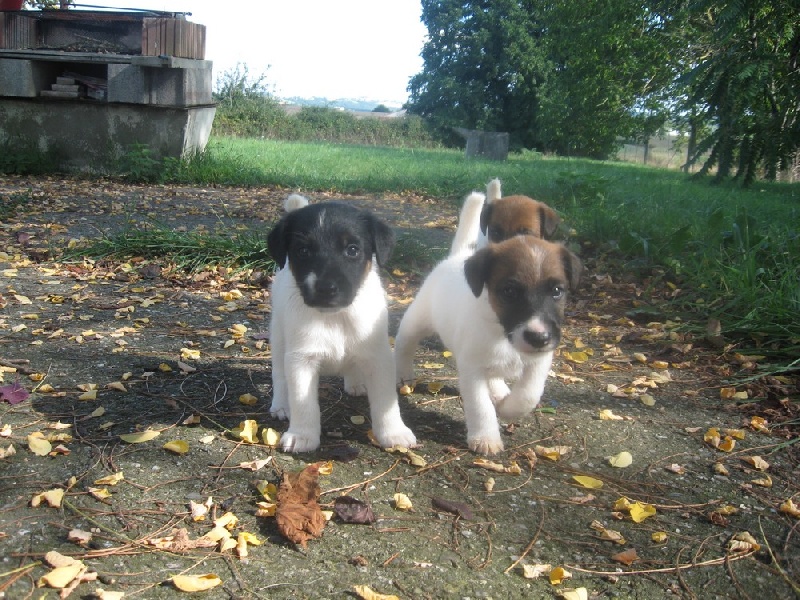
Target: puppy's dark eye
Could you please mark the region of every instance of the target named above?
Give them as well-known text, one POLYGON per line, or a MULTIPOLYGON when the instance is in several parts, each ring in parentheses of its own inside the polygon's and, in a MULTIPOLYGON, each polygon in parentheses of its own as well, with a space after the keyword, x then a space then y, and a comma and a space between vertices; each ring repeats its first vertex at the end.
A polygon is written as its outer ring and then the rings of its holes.
POLYGON ((360 248, 355 244, 349 244, 345 249, 345 255, 350 258, 357 258, 360 254, 360 248))
POLYGON ((295 250, 297 256, 301 258, 308 258, 312 255, 312 251, 310 247, 306 246, 298 246, 295 250))
POLYGON ((497 242, 504 240, 504 233, 502 229, 495 227, 490 227, 488 231, 488 237, 490 241, 497 242))
POLYGON ((559 286, 554 286, 551 293, 552 293, 552 297, 557 300, 563 297, 565 292, 563 287, 559 286))
POLYGON ((531 229, 527 228, 521 228, 517 230, 517 235, 531 235, 531 236, 535 235, 533 231, 531 229))
POLYGON ((518 298, 521 294, 519 286, 513 282, 506 282, 500 289, 500 294, 504 299, 509 300, 514 300, 518 298))

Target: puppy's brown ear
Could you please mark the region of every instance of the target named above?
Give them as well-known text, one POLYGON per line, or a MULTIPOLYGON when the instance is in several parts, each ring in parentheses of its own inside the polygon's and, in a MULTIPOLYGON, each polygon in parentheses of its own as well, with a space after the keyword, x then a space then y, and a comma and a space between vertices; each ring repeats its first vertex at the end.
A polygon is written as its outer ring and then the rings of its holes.
POLYGON ((493 206, 492 204, 487 202, 483 205, 480 216, 480 229, 483 234, 487 236, 488 226, 491 220, 491 214, 493 206))
POLYGON ((573 253, 565 247, 561 247, 561 258, 565 273, 569 284, 570 290, 574 291, 577 287, 583 271, 583 266, 581 260, 573 253))
POLYGON ((544 239, 550 239, 557 229, 561 220, 557 213, 550 207, 544 204, 540 204, 540 213, 541 237, 544 239))
POLYGON ((288 214, 280 220, 268 234, 267 242, 269 251, 278 268, 284 268, 287 258, 290 230, 289 222, 290 218, 288 214))
POLYGON ((490 273, 492 254, 491 248, 487 247, 480 250, 464 262, 464 271, 467 282, 476 298, 480 296, 490 273))
POLYGON ((390 256, 395 243, 395 236, 393 230, 383 221, 371 215, 370 216, 370 227, 373 239, 374 251, 379 266, 384 266, 387 262, 390 256))

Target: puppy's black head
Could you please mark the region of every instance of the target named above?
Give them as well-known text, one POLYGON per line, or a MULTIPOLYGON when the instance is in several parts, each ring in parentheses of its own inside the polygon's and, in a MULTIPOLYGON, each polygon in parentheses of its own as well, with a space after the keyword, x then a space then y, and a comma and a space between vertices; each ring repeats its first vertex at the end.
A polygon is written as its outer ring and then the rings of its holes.
POLYGON ((311 307, 339 309, 350 305, 370 270, 374 254, 379 265, 383 265, 388 259, 394 244, 394 234, 386 224, 368 212, 343 203, 329 202, 310 205, 290 212, 281 219, 268 236, 268 247, 273 258, 280 267, 289 266, 306 304, 311 307))

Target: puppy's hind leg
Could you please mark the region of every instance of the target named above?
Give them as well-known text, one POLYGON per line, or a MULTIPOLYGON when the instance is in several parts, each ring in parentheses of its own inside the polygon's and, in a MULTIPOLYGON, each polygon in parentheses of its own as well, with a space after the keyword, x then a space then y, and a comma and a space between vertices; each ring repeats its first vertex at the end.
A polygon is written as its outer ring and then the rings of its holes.
POLYGON ((394 359, 396 368, 396 377, 398 385, 412 384, 414 380, 414 355, 420 340, 433 332, 428 322, 428 317, 423 306, 424 302, 419 297, 409 306, 404 315, 399 326, 395 341, 394 359))

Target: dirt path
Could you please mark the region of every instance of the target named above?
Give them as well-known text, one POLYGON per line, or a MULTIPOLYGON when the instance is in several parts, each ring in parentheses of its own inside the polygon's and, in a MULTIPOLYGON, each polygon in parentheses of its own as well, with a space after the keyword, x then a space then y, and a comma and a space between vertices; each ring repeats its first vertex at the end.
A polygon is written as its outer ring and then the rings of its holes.
MULTIPOLYGON (((477 466, 465 446, 465 430, 451 362, 435 339, 417 354, 420 381, 414 393, 401 399, 404 416, 422 444, 416 451, 425 466, 370 445, 366 400, 346 396, 336 378, 322 385, 323 447, 312 455, 290 456, 238 439, 229 432, 247 418, 279 430, 284 425, 269 418, 268 292, 246 276, 219 269, 188 275, 157 261, 63 264, 53 260, 70 242, 150 220, 182 229, 233 233, 268 228, 288 190, 135 186, 101 182, 0 178, 0 201, 25 200, 16 217, 4 221, 0 233, 0 370, 8 399, 15 381, 30 395, 18 403, 0 405, 0 598, 57 597, 58 591, 34 586, 50 569, 41 562, 52 549, 84 562, 95 581, 80 582, 72 597, 88 597, 98 589, 125 592, 125 597, 174 598, 183 595, 169 580, 177 574, 215 574, 223 582, 203 598, 348 598, 358 584, 403 598, 550 598, 566 588, 586 588, 589 597, 640 598, 794 598, 800 579, 799 517, 780 510, 789 499, 800 505, 797 447, 783 445, 797 433, 797 381, 764 377, 732 390, 760 401, 753 406, 722 399, 728 378, 748 372, 760 359, 713 348, 687 335, 660 303, 681 291, 655 271, 640 281, 585 252, 587 278, 570 302, 566 336, 539 412, 517 423, 503 424, 507 451, 495 458, 503 473, 477 466), (331 460, 331 474, 320 477, 323 509, 344 493, 370 504, 377 519, 372 525, 345 524, 335 516, 304 551, 283 539, 272 517, 257 516, 260 480, 278 483, 281 474, 331 460), (233 540, 245 531, 260 540, 245 556, 200 542, 224 513, 234 513, 233 540), (557 585, 531 573, 541 564, 565 568, 572 577, 557 585), (52 490, 64 491, 59 507, 31 506, 33 497, 52 490), (129 444, 119 436, 149 429, 161 431, 157 439, 129 444), (212 499, 206 520, 193 520, 189 506, 212 499), (37 431, 50 440, 52 454, 35 455, 37 431), (630 467, 613 467, 607 457, 631 453, 630 467), (189 451, 181 455, 163 448, 166 442, 187 442, 189 451), (395 493, 407 495, 412 510, 396 509, 395 493), (441 499, 470 510, 457 515, 442 508, 441 499), (765 418, 772 432, 762 432, 755 416, 765 418), (75 530, 88 533, 91 539, 71 541, 75 530), (709 428, 721 434, 717 449, 709 428)), ((427 244, 447 246, 456 217, 452 204, 423 198, 347 198, 373 208, 403 232, 422 236, 427 244)), ((385 276, 395 327, 420 278, 398 271, 385 276)))

